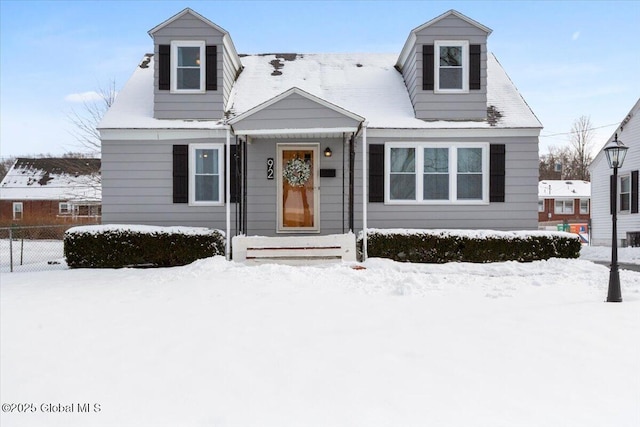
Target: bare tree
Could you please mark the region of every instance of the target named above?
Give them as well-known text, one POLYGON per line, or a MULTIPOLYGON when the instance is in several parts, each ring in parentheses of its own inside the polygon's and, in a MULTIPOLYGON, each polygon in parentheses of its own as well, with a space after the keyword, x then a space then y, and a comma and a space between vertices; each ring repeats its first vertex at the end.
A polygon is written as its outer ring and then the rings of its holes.
POLYGON ((594 136, 589 116, 582 116, 574 121, 570 135, 569 144, 561 147, 550 147, 549 153, 540 157, 539 170, 539 180, 556 180, 563 179, 588 181, 590 179, 589 166, 592 160, 591 150, 594 136))
POLYGON ((574 172, 573 156, 569 147, 565 146, 563 147, 550 147, 548 154, 540 156, 539 167, 539 180, 550 180, 575 179, 574 172))
POLYGON ((570 146, 572 147, 573 162, 575 166, 575 179, 579 179, 587 181, 589 180, 589 172, 588 168, 592 160, 591 150, 592 148, 594 135, 592 129, 592 125, 590 121, 590 117, 583 115, 574 121, 571 132, 570 146))
POLYGON ((96 92, 98 96, 97 99, 83 100, 81 110, 72 109, 68 117, 73 126, 72 134, 80 144, 83 147, 90 150, 95 155, 99 155, 101 147, 100 136, 97 127, 100 121, 106 112, 115 100, 116 95, 115 84, 115 80, 111 80, 106 88, 101 86, 96 92))

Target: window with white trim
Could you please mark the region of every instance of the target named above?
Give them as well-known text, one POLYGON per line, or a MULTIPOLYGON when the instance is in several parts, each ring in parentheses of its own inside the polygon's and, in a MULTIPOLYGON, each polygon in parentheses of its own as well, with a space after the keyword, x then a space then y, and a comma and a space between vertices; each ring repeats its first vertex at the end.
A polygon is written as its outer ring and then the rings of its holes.
POLYGON ((23 218, 23 202, 13 202, 13 220, 22 220, 23 218))
POLYGON ((175 92, 190 93, 205 93, 205 70, 206 68, 205 41, 171 41, 171 62, 172 66, 171 75, 171 91, 175 92))
POLYGON ((589 214, 589 199, 580 199, 580 214, 589 214))
POLYGON ((434 75, 436 92, 461 92, 465 93, 469 91, 468 81, 469 81, 469 41, 435 41, 434 45, 435 65, 434 75))
POLYGON ((222 204, 224 191, 223 184, 224 180, 222 174, 223 168, 224 152, 224 148, 223 144, 189 144, 189 203, 200 205, 215 205, 222 204))
POLYGON ((59 213, 60 215, 64 215, 71 214, 72 212, 72 207, 69 203, 65 202, 60 202, 59 205, 59 213))
POLYGON ((574 200, 555 200, 554 209, 554 213, 557 214, 565 214, 565 215, 574 213, 574 200))
POLYGON ((544 199, 539 199, 538 202, 538 212, 544 212, 545 210, 545 208, 544 203, 545 205, 544 199))
POLYGON ((629 175, 625 176, 620 176, 620 202, 619 211, 623 212, 630 210, 631 180, 629 175))
POLYGON ((403 143, 386 143, 385 148, 385 203, 407 204, 418 203, 424 204, 475 203, 488 203, 488 186, 489 182, 488 169, 489 143, 458 143, 454 144, 440 143, 403 143))

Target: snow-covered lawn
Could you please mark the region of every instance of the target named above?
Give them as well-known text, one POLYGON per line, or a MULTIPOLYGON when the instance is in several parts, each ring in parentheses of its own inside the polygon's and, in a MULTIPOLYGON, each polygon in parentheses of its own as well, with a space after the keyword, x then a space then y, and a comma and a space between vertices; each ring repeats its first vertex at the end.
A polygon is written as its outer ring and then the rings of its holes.
POLYGON ((1 426, 423 426, 598 426, 635 427, 640 425, 640 273, 621 270, 623 304, 605 303, 609 268, 583 260, 553 260, 529 263, 417 265, 370 258, 359 271, 344 264, 317 267, 245 266, 218 257, 171 269, 69 270, 1 275, 1 403, 29 404, 35 413, 2 412, 1 426), (46 413, 42 410, 68 408, 74 413, 46 413))

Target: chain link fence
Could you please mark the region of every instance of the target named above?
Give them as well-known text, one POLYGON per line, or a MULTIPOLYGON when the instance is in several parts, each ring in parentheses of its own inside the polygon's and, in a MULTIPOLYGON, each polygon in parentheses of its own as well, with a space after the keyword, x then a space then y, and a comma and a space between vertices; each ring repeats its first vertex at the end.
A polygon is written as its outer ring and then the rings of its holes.
POLYGON ((63 239, 65 231, 71 227, 70 225, 54 225, 46 226, 0 227, 0 272, 4 273, 11 272, 31 272, 66 268, 63 250, 63 239))

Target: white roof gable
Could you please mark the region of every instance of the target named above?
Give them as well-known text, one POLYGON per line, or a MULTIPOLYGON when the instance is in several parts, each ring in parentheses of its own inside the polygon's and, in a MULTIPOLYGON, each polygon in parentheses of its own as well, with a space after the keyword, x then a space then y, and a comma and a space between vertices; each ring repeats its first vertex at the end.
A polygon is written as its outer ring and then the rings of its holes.
MULTIPOLYGON (((589 167, 590 171, 594 171, 600 162, 604 161, 606 163, 606 157, 603 149, 609 142, 613 141, 616 134, 618 134, 619 140, 628 147, 630 147, 635 144, 638 139, 632 137, 627 139, 623 129, 631 127, 630 122, 635 122, 636 130, 640 125, 640 98, 639 98, 628 114, 625 117, 615 131, 603 145, 602 148, 591 163, 589 167)), ((640 147, 634 147, 634 149, 639 149, 640 147)))
POLYGON ((566 199, 589 198, 591 197, 591 183, 586 181, 578 180, 545 180, 539 182, 539 198, 544 199, 566 199))

